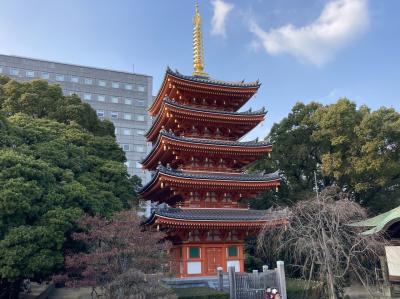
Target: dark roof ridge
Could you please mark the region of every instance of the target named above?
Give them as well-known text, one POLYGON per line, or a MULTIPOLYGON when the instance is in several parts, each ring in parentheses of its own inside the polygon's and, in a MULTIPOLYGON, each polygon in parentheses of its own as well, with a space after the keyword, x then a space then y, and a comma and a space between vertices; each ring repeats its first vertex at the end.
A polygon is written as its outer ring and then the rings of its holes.
POLYGON ((209 139, 201 138, 187 137, 175 135, 172 131, 168 131, 164 129, 159 130, 161 131, 159 136, 164 136, 172 138, 178 140, 183 141, 187 141, 196 143, 209 144, 225 145, 232 146, 249 146, 256 147, 261 146, 272 145, 271 141, 269 140, 263 140, 259 141, 259 138, 254 139, 249 141, 233 141, 227 140, 209 139))
POLYGON ((178 220, 201 221, 230 221, 234 222, 241 221, 268 221, 288 218, 288 209, 274 210, 271 209, 267 210, 235 209, 189 209, 173 208, 166 204, 161 204, 153 209, 152 213, 148 219, 144 222, 150 223, 155 216, 159 216, 178 220))
POLYGON ((188 172, 175 169, 168 166, 165 166, 160 163, 156 168, 158 172, 185 178, 208 179, 225 180, 234 179, 238 179, 242 181, 270 181, 275 180, 280 178, 280 171, 278 170, 272 173, 268 173, 262 172, 254 173, 240 172, 236 174, 226 173, 216 173, 210 172, 212 173, 196 172, 188 172))
MULTIPOLYGON (((247 111, 243 112, 236 112, 219 110, 209 109, 194 107, 186 105, 182 105, 173 100, 168 98, 169 97, 165 97, 161 105, 169 104, 179 108, 187 109, 188 110, 204 112, 218 114, 233 115, 238 116, 257 115, 261 115, 265 116, 267 113, 265 107, 263 107, 255 111, 251 111, 251 108, 247 111)), ((153 124, 147 131, 144 136, 146 136, 152 131, 153 125, 157 122, 160 117, 162 113, 163 109, 160 109, 159 113, 156 115, 153 124)))
MULTIPOLYGON (((272 142, 268 139, 269 140, 261 140, 260 142, 258 137, 252 140, 248 141, 233 141, 225 140, 209 139, 201 138, 187 137, 175 135, 172 131, 168 131, 164 129, 161 129, 155 144, 158 144, 162 136, 164 136, 178 141, 194 143, 199 144, 205 144, 225 146, 232 147, 243 147, 243 146, 251 148, 264 147, 268 146, 272 146, 272 142)), ((141 164, 149 158, 152 153, 156 150, 157 146, 153 146, 152 150, 150 152, 146 157, 141 160, 141 164)))
POLYGON ((223 114, 234 115, 265 115, 267 114, 267 110, 263 107, 257 110, 253 111, 252 112, 252 108, 250 108, 246 111, 239 112, 237 111, 228 111, 222 110, 210 109, 198 107, 187 105, 177 103, 176 101, 167 97, 164 97, 163 101, 166 103, 170 104, 177 107, 182 108, 198 111, 202 111, 206 112, 223 114))
POLYGON ((235 87, 244 88, 255 87, 259 88, 261 84, 260 84, 259 80, 257 80, 253 82, 244 82, 244 80, 235 82, 231 82, 214 79, 209 77, 195 76, 184 75, 182 74, 177 70, 173 71, 170 67, 167 67, 166 73, 167 73, 173 76, 186 80, 207 84, 223 86, 235 87))
POLYGON ((153 170, 153 178, 137 192, 141 193, 154 183, 154 178, 160 173, 177 177, 201 180, 216 180, 227 181, 232 180, 248 182, 266 182, 278 180, 280 179, 280 171, 278 170, 272 173, 267 173, 263 172, 257 173, 251 173, 243 172, 235 174, 229 173, 215 173, 193 172, 187 172, 171 168, 170 166, 165 166, 160 163, 157 167, 155 172, 153 170))

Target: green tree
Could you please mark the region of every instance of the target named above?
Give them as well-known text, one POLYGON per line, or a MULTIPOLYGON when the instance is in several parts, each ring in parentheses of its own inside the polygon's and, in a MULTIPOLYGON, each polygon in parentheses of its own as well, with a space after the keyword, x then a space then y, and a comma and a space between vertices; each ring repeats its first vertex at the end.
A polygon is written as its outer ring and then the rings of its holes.
POLYGON ((61 88, 57 85, 50 85, 47 81, 41 80, 36 80, 22 83, 0 75, 0 110, 9 116, 21 112, 36 118, 49 118, 67 124, 75 122, 85 129, 97 135, 114 135, 114 128, 112 123, 107 120, 102 121, 98 119, 95 111, 91 108, 89 104, 82 102, 77 95, 63 96, 61 88))
POLYGON ((273 143, 273 149, 271 157, 266 156, 262 159, 250 165, 250 169, 255 171, 264 170, 268 172, 272 172, 278 169, 282 172, 283 178, 278 192, 271 190, 263 194, 256 200, 251 203, 254 208, 267 208, 275 204, 290 204, 302 198, 305 194, 313 190, 314 184, 314 171, 318 170, 318 166, 321 162, 321 150, 319 144, 311 138, 316 126, 311 117, 316 110, 322 105, 313 102, 309 104, 297 103, 292 109, 288 116, 278 123, 274 124, 268 137, 267 138, 273 143))
POLYGON ((346 99, 341 99, 337 103, 320 108, 312 117, 318 125, 312 136, 321 146, 323 154, 321 168, 323 174, 332 178, 336 184, 351 192, 356 200, 375 211, 387 210, 399 204, 400 194, 400 114, 393 109, 383 108, 371 112, 369 108, 362 106, 358 109, 355 104, 346 99))
POLYGON ((269 191, 253 202, 253 207, 260 208, 266 208, 276 203, 281 204, 292 204, 313 191, 315 185, 314 176, 314 170, 317 175, 317 182, 320 189, 333 184, 337 185, 351 194, 354 199, 375 212, 387 210, 399 204, 400 194, 400 114, 393 109, 383 108, 373 111, 365 106, 357 107, 355 103, 345 99, 340 99, 336 103, 325 106, 317 103, 304 104, 297 103, 287 117, 273 127, 268 137, 274 145, 271 160, 267 157, 251 165, 250 169, 257 171, 262 170, 270 171, 280 169, 283 175, 282 185, 279 192, 269 191))
MULTIPOLYGON (((95 117, 92 121, 84 120, 85 105, 77 102, 77 97, 62 97, 58 86, 50 86, 40 81, 20 84, 0 77, 0 95, 3 113, 8 117, 0 115, 0 298, 16 298, 21 281, 26 278, 36 281, 41 281, 63 266, 64 252, 75 245, 70 236, 77 228, 74 223, 82 214, 97 215, 109 217, 116 211, 127 209, 136 204, 136 190, 140 184, 138 177, 130 177, 123 163, 125 159, 124 153, 116 143, 112 123, 109 127, 95 117), (61 111, 65 111, 74 106, 79 108, 78 113, 61 119, 61 111), (31 96, 31 92, 40 96, 31 96), (12 103, 11 98, 17 102, 12 103)), ((90 107, 89 115, 96 116, 90 107)))

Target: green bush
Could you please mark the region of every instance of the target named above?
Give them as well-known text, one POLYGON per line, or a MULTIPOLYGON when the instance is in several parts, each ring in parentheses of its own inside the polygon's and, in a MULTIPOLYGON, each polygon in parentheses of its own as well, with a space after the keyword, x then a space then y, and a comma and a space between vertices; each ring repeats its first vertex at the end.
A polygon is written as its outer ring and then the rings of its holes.
POLYGON ((173 289, 179 299, 229 299, 229 294, 210 288, 206 287, 194 287, 190 288, 177 288, 173 289))
POLYGON ((307 283, 305 280, 299 279, 292 279, 288 278, 286 282, 287 294, 287 298, 290 299, 319 299, 323 298, 323 291, 322 284, 318 282, 311 282, 311 284, 307 290, 307 283))

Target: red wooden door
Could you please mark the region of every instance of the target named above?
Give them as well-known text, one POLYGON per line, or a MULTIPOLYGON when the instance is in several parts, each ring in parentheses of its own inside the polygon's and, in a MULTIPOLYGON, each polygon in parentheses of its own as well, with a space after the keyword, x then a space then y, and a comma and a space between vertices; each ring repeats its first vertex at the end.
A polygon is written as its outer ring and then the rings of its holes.
POLYGON ((222 267, 222 249, 220 248, 207 248, 206 251, 207 270, 207 274, 211 275, 217 273, 217 269, 218 267, 222 267))

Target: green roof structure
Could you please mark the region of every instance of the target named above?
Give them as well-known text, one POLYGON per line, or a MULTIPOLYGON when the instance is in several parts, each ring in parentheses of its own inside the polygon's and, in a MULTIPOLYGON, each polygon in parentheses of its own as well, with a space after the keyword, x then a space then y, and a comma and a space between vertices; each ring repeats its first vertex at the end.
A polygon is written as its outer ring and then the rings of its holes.
POLYGON ((371 235, 377 233, 382 232, 389 228, 393 223, 400 221, 400 206, 398 207, 393 209, 389 211, 371 218, 358 222, 350 224, 350 226, 357 227, 365 228, 368 229, 360 234, 364 235, 371 235))

